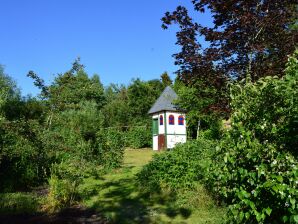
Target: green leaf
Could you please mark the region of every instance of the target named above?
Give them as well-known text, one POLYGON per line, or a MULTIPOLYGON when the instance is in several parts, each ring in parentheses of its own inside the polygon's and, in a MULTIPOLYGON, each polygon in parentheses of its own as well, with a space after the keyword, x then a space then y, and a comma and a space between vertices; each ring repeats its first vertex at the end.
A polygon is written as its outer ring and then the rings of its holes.
POLYGON ((256 212, 256 218, 258 222, 261 221, 262 217, 261 213, 256 212))
POLYGON ((244 213, 241 211, 239 215, 239 221, 241 222, 242 221, 244 217, 244 213))
POLYGON ((245 198, 249 198, 250 196, 251 195, 247 192, 243 190, 241 191, 241 195, 245 197, 245 198))
POLYGON ((282 221, 283 219, 284 224, 285 223, 288 221, 288 217, 287 216, 283 216, 282 221))
POLYGON ((295 198, 291 198, 290 201, 291 205, 292 203, 292 208, 295 209, 296 202, 295 198))
POLYGON ((294 215, 290 218, 293 218, 293 221, 296 223, 298 223, 298 215, 294 215))
POLYGON ((276 177, 277 181, 281 182, 282 184, 283 180, 283 177, 279 175, 279 176, 276 177))
POLYGON ((265 213, 266 212, 269 217, 272 211, 272 209, 268 207, 265 209, 265 213))

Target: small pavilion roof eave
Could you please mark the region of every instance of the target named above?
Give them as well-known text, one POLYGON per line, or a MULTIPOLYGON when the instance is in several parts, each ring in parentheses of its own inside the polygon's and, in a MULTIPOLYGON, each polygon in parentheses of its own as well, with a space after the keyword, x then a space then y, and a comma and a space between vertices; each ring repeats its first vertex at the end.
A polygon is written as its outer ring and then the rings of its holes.
POLYGON ((187 114, 187 110, 179 108, 176 109, 178 110, 162 110, 151 113, 148 112, 148 115, 159 114, 160 113, 173 112, 180 113, 178 112, 182 113, 187 114))

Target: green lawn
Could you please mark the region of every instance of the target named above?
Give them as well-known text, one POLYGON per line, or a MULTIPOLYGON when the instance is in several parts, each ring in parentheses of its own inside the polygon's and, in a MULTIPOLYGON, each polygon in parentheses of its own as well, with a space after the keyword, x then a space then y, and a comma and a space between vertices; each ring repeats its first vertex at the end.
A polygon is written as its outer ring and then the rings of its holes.
POLYGON ((127 149, 125 152, 123 167, 103 176, 100 180, 90 179, 86 179, 83 188, 90 191, 92 196, 87 197, 83 202, 86 207, 94 209, 100 213, 108 220, 113 223, 127 223, 131 224, 136 223, 189 223, 193 224, 208 223, 222 223, 222 218, 224 214, 224 210, 215 206, 213 201, 208 195, 202 186, 198 185, 196 190, 173 193, 165 191, 161 194, 146 193, 136 182, 135 175, 145 164, 149 162, 154 152, 150 149, 145 149, 137 150, 127 149))

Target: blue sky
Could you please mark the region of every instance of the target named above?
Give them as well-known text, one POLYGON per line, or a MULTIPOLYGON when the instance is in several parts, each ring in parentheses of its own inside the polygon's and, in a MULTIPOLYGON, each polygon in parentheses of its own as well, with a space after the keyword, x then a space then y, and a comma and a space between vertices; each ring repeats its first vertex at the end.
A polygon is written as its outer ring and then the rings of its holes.
MULTIPOLYGON (((71 68, 71 64, 76 57, 80 56, 88 74, 99 74, 102 82, 106 87, 109 83, 128 84, 134 78, 140 78, 144 80, 159 78, 160 74, 166 71, 174 78, 173 72, 178 69, 174 65, 172 54, 178 52, 179 48, 175 44, 176 40, 175 33, 178 28, 172 27, 168 30, 161 30, 161 19, 165 12, 174 10, 179 5, 186 5, 191 11, 192 7, 190 0, 151 0, 147 1, 133 0, 116 0, 112 1, 103 0, 0 0, 0 27, 1 31, 0 44, 0 64, 4 65, 6 73, 15 79, 20 87, 23 95, 31 94, 36 95, 39 91, 32 85, 32 80, 26 77, 29 70, 33 70, 43 78, 49 84, 57 73, 63 73, 71 68)), ((199 22, 207 25, 211 23, 210 14, 201 15, 192 13, 199 22)))

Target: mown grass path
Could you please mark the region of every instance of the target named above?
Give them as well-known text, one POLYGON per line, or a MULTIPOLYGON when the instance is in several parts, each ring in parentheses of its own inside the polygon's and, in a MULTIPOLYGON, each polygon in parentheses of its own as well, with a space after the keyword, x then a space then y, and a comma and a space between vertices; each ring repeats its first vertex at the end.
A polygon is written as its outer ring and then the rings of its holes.
MULTIPOLYGON (((205 206, 201 209, 193 210, 189 209, 187 205, 187 197, 192 197, 196 195, 186 195, 186 202, 181 203, 177 203, 177 200, 183 201, 183 198, 177 199, 176 195, 171 193, 155 194, 149 194, 142 190, 142 186, 138 186, 136 180, 136 173, 146 164, 150 161, 154 152, 149 149, 135 150, 129 149, 125 151, 124 162, 123 167, 103 176, 102 180, 90 180, 85 183, 92 185, 97 184, 96 190, 97 192, 91 197, 84 201, 86 207, 94 209, 103 215, 106 220, 110 223, 121 223, 126 224, 140 223, 144 224, 149 223, 199 223, 219 223, 220 217, 223 213, 222 210, 205 206)), ((203 201, 205 200, 204 196, 199 196, 203 201)))

